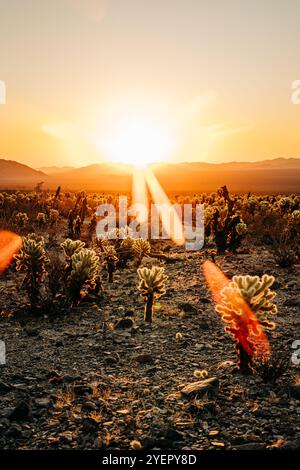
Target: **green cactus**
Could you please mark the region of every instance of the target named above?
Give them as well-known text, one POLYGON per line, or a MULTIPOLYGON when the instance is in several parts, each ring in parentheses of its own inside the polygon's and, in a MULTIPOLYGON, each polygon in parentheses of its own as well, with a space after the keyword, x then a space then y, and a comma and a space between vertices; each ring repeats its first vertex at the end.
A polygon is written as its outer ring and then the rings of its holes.
POLYGON ((23 238, 23 244, 19 252, 15 257, 16 261, 16 270, 19 271, 24 272, 25 275, 23 280, 22 287, 26 289, 32 309, 35 309, 40 298, 40 288, 46 274, 46 264, 48 261, 44 246, 44 240, 37 241, 30 235, 23 238))
POLYGON ((151 269, 144 267, 138 269, 137 271, 140 281, 138 288, 143 296, 146 303, 145 306, 145 316, 144 318, 146 322, 152 323, 153 313, 153 307, 154 299, 161 296, 166 292, 165 287, 165 283, 168 278, 164 273, 164 268, 162 267, 153 266, 151 269))

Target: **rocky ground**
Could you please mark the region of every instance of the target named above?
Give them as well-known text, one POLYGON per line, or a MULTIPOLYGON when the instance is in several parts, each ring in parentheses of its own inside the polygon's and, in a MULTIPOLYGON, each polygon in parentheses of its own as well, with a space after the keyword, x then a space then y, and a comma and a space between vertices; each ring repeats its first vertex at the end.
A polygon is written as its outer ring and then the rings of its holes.
MULTIPOLYGON (((62 315, 51 318, 36 318, 23 314, 10 316, 23 295, 17 290, 10 274, 1 280, 1 302, 0 339, 5 341, 7 350, 7 364, 0 366, 0 449, 129 449, 135 439, 146 449, 174 449, 178 450, 296 448, 300 448, 300 368, 289 360, 289 366, 277 383, 264 383, 259 376, 243 376, 235 370, 236 356, 232 340, 224 330, 204 281, 202 272, 203 254, 175 251, 174 259, 164 265, 169 278, 167 293, 157 301, 154 323, 150 326, 143 322, 143 300, 137 289, 136 270, 117 271, 113 285, 104 284, 106 298, 99 306, 83 303, 68 315, 62 315), (206 370, 209 375, 204 379, 195 378, 194 371, 206 370), (202 382, 196 391, 186 389, 187 384, 202 382)), ((278 314, 276 319, 277 327, 271 338, 274 348, 292 355, 291 343, 300 338, 299 319, 300 296, 299 267, 288 270, 279 269, 267 252, 260 248, 241 254, 217 257, 216 261, 229 278, 234 274, 275 274, 276 280, 278 314)))

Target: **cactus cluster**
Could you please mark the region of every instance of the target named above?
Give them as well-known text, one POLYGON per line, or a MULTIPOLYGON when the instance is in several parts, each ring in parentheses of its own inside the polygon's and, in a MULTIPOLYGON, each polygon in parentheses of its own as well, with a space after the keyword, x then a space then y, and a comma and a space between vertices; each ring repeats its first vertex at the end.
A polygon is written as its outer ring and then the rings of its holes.
POLYGON ((98 291, 100 286, 99 269, 100 265, 99 262, 99 258, 94 250, 85 248, 85 244, 79 240, 66 239, 61 245, 65 256, 66 265, 65 266, 65 287, 66 293, 72 304, 78 303, 84 296, 84 291, 98 291))
POLYGON ((99 267, 99 258, 93 250, 82 248, 81 250, 74 253, 71 258, 71 270, 69 278, 68 289, 68 293, 71 300, 73 304, 77 303, 83 298, 84 294, 83 289, 86 288, 90 289, 93 288, 97 280, 98 271, 99 267))

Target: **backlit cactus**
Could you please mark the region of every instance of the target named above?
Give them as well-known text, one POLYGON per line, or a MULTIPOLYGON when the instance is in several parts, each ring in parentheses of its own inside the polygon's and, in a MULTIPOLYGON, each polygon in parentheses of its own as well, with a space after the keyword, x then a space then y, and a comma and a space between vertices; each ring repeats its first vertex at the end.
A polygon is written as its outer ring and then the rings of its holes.
POLYGON ((15 257, 16 263, 16 270, 24 273, 24 277, 22 285, 26 290, 32 307, 34 309, 40 297, 40 288, 46 274, 46 264, 48 261, 45 250, 43 239, 39 241, 32 238, 30 235, 23 238, 23 244, 19 252, 15 257))
POLYGON ((45 213, 41 212, 39 212, 36 217, 36 221, 37 223, 40 228, 46 225, 46 221, 47 221, 45 213))
POLYGON ((82 291, 84 287, 90 288, 91 284, 95 282, 98 273, 99 267, 99 258, 93 250, 82 248, 81 250, 74 253, 71 258, 71 270, 69 280, 69 295, 72 302, 74 304, 78 303, 82 298, 84 294, 82 291))
POLYGON ((242 235, 246 234, 247 232, 247 225, 242 221, 240 222, 236 225, 236 230, 237 234, 241 236, 242 235))
POLYGON ((149 256, 151 252, 151 246, 148 240, 142 239, 143 238, 139 238, 134 240, 133 246, 133 250, 134 254, 138 261, 138 265, 140 265, 144 256, 149 256))
POLYGON ((118 263, 118 258, 116 250, 114 246, 112 245, 106 245, 104 246, 103 247, 103 257, 108 275, 108 280, 111 284, 113 281, 113 277, 116 267, 117 261, 118 263))
POLYGON ((250 371, 252 358, 256 356, 258 351, 262 351, 263 341, 264 335, 262 330, 271 330, 275 328, 275 323, 269 320, 268 316, 273 315, 277 313, 277 306, 272 302, 276 293, 270 289, 274 281, 274 277, 264 274, 261 278, 257 276, 234 276, 231 282, 222 289, 220 295, 220 300, 216 307, 216 311, 220 313, 223 322, 230 324, 224 328, 234 337, 237 342, 237 348, 240 358, 240 368, 244 371, 250 371))
POLYGON ((153 316, 153 307, 154 299, 162 295, 166 292, 165 283, 168 278, 165 274, 163 267, 154 266, 150 269, 146 268, 147 267, 139 268, 137 271, 140 281, 138 288, 143 296, 146 303, 145 306, 145 321, 151 323, 153 316))
POLYGON ((49 215, 50 225, 51 227, 55 225, 57 222, 59 218, 59 212, 55 209, 50 209, 49 215))
POLYGON ((27 213, 19 212, 15 215, 14 220, 14 222, 17 227, 21 228, 25 227, 28 223, 29 219, 27 213))
POLYGON ((74 254, 80 251, 84 248, 85 244, 85 243, 79 240, 76 240, 74 241, 70 239, 66 239, 60 246, 62 247, 65 255, 67 259, 71 258, 73 255, 74 254))

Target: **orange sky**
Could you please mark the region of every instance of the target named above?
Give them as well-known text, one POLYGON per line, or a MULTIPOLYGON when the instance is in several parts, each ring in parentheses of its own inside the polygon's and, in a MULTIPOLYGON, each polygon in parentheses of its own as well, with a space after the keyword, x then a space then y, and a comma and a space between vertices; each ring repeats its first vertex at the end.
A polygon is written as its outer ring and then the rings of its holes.
POLYGON ((282 157, 300 157, 300 141, 299 137, 300 107, 291 103, 291 83, 300 78, 299 25, 300 4, 298 0, 227 1, 167 0, 46 0, 42 2, 34 0, 1 2, 0 33, 0 79, 5 81, 7 89, 6 105, 0 105, 0 157, 17 160, 35 167, 54 165, 84 165, 110 158, 104 145, 107 132, 115 134, 118 122, 133 114, 160 123, 162 128, 169 128, 175 144, 167 156, 172 161, 246 161, 282 157))

